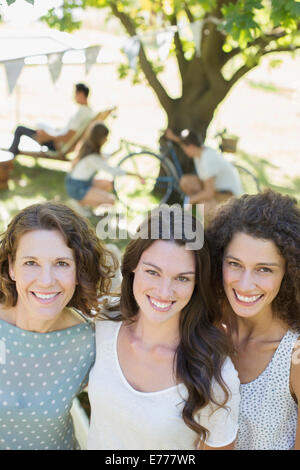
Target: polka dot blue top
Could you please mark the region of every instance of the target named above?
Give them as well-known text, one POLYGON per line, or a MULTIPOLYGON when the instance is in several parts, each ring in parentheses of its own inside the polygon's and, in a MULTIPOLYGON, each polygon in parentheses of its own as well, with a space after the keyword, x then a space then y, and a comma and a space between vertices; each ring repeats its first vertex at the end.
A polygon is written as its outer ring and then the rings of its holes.
POLYGON ((68 450, 77 449, 78 445, 75 438, 73 424, 70 411, 74 397, 81 392, 88 379, 88 374, 95 360, 95 335, 93 325, 89 322, 84 322, 77 325, 63 330, 46 333, 38 333, 20 329, 0 319, 0 450, 68 450))

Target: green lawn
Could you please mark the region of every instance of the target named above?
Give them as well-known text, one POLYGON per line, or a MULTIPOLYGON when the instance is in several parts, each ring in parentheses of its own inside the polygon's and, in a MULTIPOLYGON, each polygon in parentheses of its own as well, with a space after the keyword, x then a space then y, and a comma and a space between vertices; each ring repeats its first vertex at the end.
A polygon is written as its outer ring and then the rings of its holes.
MULTIPOLYGON (((31 157, 19 156, 14 160, 14 168, 10 175, 9 184, 9 189, 5 190, 0 190, 0 231, 5 230, 8 222, 18 211, 27 206, 36 202, 50 200, 55 200, 68 203, 68 197, 65 191, 64 184, 65 175, 69 165, 67 162, 51 161, 44 159, 35 160, 31 157)), ((243 165, 254 173, 258 178, 262 188, 270 187, 270 188, 295 197, 300 201, 300 177, 289 178, 277 167, 270 162, 260 157, 238 152, 234 157, 236 162, 243 165)), ((113 239, 108 239, 105 241, 116 243, 121 250, 128 243, 126 239, 119 240, 113 239)), ((129 213, 130 220, 141 220, 141 214, 129 213)), ((99 221, 99 217, 92 215, 90 221, 95 227, 99 221)), ((125 213, 125 210, 121 205, 117 205, 116 210, 125 213)), ((145 207, 145 212, 149 209, 145 207)))

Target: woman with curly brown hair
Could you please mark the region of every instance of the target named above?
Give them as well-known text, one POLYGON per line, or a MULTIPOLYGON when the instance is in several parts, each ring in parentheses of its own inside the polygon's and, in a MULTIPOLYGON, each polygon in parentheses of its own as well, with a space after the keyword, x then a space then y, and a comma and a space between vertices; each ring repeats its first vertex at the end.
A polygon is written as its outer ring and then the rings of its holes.
POLYGON ((102 245, 94 231, 83 218, 63 204, 52 202, 30 205, 15 216, 0 239, 0 342, 1 346, 0 369, 0 449, 64 450, 77 448, 70 411, 73 399, 86 384, 89 371, 95 360, 94 327, 88 319, 93 317, 92 310, 99 311, 99 297, 108 293, 113 270, 110 254, 102 245))
POLYGON ((290 197, 269 190, 263 193, 255 195, 245 195, 238 199, 233 199, 221 208, 209 226, 206 234, 212 254, 213 279, 224 310, 224 322, 232 339, 233 349, 232 359, 238 372, 241 383, 241 401, 239 419, 239 430, 236 449, 271 450, 300 449, 300 430, 298 414, 298 403, 300 399, 300 368, 297 348, 300 329, 300 211, 296 201, 290 197))
POLYGON ((161 206, 150 213, 149 218, 144 221, 133 240, 129 242, 123 258, 122 273, 121 300, 118 313, 107 313, 107 318, 96 322, 96 362, 90 374, 89 385, 89 394, 91 405, 91 424, 87 445, 88 450, 111 449, 123 450, 142 449, 231 449, 236 436, 239 399, 239 380, 229 356, 226 336, 216 326, 221 316, 210 283, 210 259, 201 224, 188 213, 165 206, 161 206), (199 240, 192 243, 196 236, 199 240))

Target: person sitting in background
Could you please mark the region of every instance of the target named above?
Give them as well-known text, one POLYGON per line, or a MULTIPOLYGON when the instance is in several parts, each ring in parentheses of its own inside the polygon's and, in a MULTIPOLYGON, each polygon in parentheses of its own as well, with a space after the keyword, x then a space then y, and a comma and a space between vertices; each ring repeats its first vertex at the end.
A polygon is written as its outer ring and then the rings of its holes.
POLYGON ((240 196, 243 192, 242 185, 238 173, 230 162, 226 161, 222 155, 215 150, 204 145, 203 141, 196 132, 186 129, 182 130, 179 136, 174 133, 170 128, 166 130, 165 137, 180 145, 187 156, 194 159, 196 174, 186 174, 181 177, 180 182, 180 186, 183 191, 189 198, 189 204, 204 204, 206 212, 210 212, 219 204, 224 202, 232 196, 240 196))
POLYGON ((72 169, 66 178, 66 190, 68 195, 79 202, 83 206, 97 207, 102 204, 113 205, 115 202, 115 196, 109 192, 113 190, 113 181, 106 179, 99 179, 95 178, 96 173, 101 170, 108 172, 113 176, 129 174, 120 168, 110 166, 105 160, 101 150, 102 147, 107 140, 109 129, 102 123, 99 122, 93 125, 87 137, 80 146, 77 156, 72 163, 72 169))
POLYGON ((57 150, 65 143, 69 141, 81 127, 90 120, 93 115, 93 110, 89 107, 88 102, 89 89, 84 83, 79 83, 75 85, 75 100, 79 107, 75 114, 71 116, 65 128, 59 130, 50 128, 42 125, 36 130, 22 126, 18 126, 15 131, 13 141, 9 149, 15 156, 19 153, 19 145, 21 137, 24 135, 38 142, 40 145, 48 147, 49 150, 57 150))

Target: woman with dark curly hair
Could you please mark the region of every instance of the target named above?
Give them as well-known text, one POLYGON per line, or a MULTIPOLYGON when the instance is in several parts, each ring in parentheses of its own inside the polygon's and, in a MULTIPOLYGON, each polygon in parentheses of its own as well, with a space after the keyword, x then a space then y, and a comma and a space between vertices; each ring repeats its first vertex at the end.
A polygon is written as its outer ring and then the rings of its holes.
POLYGON ((206 234, 212 254, 213 279, 224 310, 224 322, 232 339, 233 347, 232 359, 238 371, 241 384, 241 401, 239 419, 239 430, 236 449, 260 449, 269 450, 300 449, 300 429, 298 415, 298 403, 300 399, 300 368, 297 348, 300 329, 300 211, 294 198, 269 190, 263 193, 255 195, 245 195, 238 199, 233 199, 221 208, 209 226, 206 234))
POLYGON ((15 216, 0 239, 0 432, 0 448, 16 450, 64 450, 77 448, 70 410, 73 399, 86 384, 89 371, 95 360, 94 327, 88 319, 93 317, 92 310, 99 311, 99 297, 108 293, 114 267, 108 251, 104 248, 93 230, 84 219, 66 206, 54 201, 28 206, 15 216))
POLYGON ((89 394, 91 405, 91 423, 87 448, 91 450, 108 449, 126 450, 139 449, 231 449, 236 436, 239 399, 239 382, 237 374, 229 357, 226 335, 217 328, 220 312, 210 285, 210 258, 206 242, 203 243, 203 230, 199 222, 179 207, 175 210, 165 205, 152 212, 142 224, 135 237, 129 243, 123 258, 122 273, 121 300, 118 313, 107 313, 107 319, 96 322, 96 362, 90 374, 89 385, 89 394), (196 236, 200 239, 191 243, 196 236))

